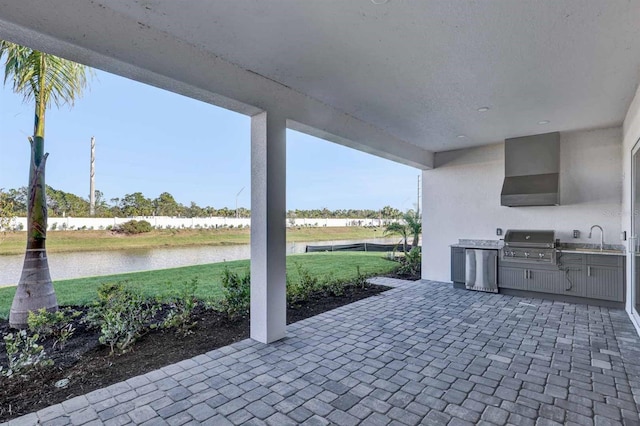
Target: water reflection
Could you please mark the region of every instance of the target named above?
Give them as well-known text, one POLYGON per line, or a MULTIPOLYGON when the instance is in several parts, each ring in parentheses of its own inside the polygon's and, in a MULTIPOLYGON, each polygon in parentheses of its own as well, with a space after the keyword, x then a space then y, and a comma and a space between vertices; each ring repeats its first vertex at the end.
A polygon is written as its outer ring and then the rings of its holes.
MULTIPOLYGON (((162 269, 243 259, 250 259, 250 245, 234 245, 232 246, 208 246, 152 249, 148 250, 140 249, 131 249, 108 252, 56 253, 49 254, 49 261, 52 279, 57 280, 124 273, 158 269, 162 269)), ((22 267, 23 255, 0 256, 0 286, 16 284, 19 279, 22 267)), ((300 242, 287 244, 287 254, 303 253, 307 244, 318 245, 330 245, 349 244, 361 242, 382 243, 396 243, 397 239, 376 238, 361 240, 342 240, 318 242, 300 242)))

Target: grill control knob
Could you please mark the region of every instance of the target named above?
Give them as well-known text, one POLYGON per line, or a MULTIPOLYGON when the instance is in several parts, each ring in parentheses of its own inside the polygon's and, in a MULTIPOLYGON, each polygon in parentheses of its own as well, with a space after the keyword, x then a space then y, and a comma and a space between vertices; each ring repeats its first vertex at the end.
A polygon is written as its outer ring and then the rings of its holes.
POLYGON ((529 252, 524 252, 524 257, 527 258, 531 255, 530 254, 529 252))
POLYGON ((544 253, 539 253, 539 258, 543 259, 545 257, 544 253))

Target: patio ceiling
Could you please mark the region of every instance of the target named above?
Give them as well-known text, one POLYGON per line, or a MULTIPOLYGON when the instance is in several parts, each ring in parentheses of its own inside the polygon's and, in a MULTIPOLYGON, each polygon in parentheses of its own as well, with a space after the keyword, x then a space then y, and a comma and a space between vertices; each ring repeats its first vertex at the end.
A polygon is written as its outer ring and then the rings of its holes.
POLYGON ((621 125, 638 83, 640 67, 640 0, 505 0, 407 1, 391 0, 379 5, 370 0, 266 1, 243 0, 198 2, 161 0, 90 2, 79 0, 53 2, 42 0, 0 0, 0 38, 12 40, 251 115, 262 109, 283 108, 296 129, 418 167, 429 168, 434 152, 486 144, 521 135, 621 125))

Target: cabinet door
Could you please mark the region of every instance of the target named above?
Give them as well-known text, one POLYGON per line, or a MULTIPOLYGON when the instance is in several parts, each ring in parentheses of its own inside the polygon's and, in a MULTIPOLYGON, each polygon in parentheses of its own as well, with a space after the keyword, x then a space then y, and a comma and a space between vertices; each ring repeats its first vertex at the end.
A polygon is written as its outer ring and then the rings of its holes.
POLYGON ((616 267, 594 266, 590 264, 587 268, 586 289, 586 297, 614 301, 620 302, 624 301, 624 282, 623 269, 616 267))
POLYGON ((531 291, 560 294, 564 294, 564 281, 563 272, 556 270, 529 269, 529 276, 527 289, 531 291))
POLYGON ((499 288, 505 288, 523 290, 527 290, 527 269, 519 268, 508 267, 500 266, 499 269, 498 284, 499 288))
POLYGON ((453 282, 464 283, 465 281, 465 249, 458 247, 451 247, 451 279, 453 282))
POLYGON ((561 272, 562 294, 573 296, 584 297, 586 296, 586 267, 582 265, 574 265, 566 264, 561 272))

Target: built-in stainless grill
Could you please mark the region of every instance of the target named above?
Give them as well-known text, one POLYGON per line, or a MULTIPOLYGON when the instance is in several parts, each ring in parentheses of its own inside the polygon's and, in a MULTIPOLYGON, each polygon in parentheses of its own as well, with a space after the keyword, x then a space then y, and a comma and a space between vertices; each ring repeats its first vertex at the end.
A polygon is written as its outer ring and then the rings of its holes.
POLYGON ((508 230, 505 235, 504 240, 504 245, 501 251, 501 260, 504 262, 520 262, 550 264, 556 264, 556 255, 555 232, 551 230, 508 230))

